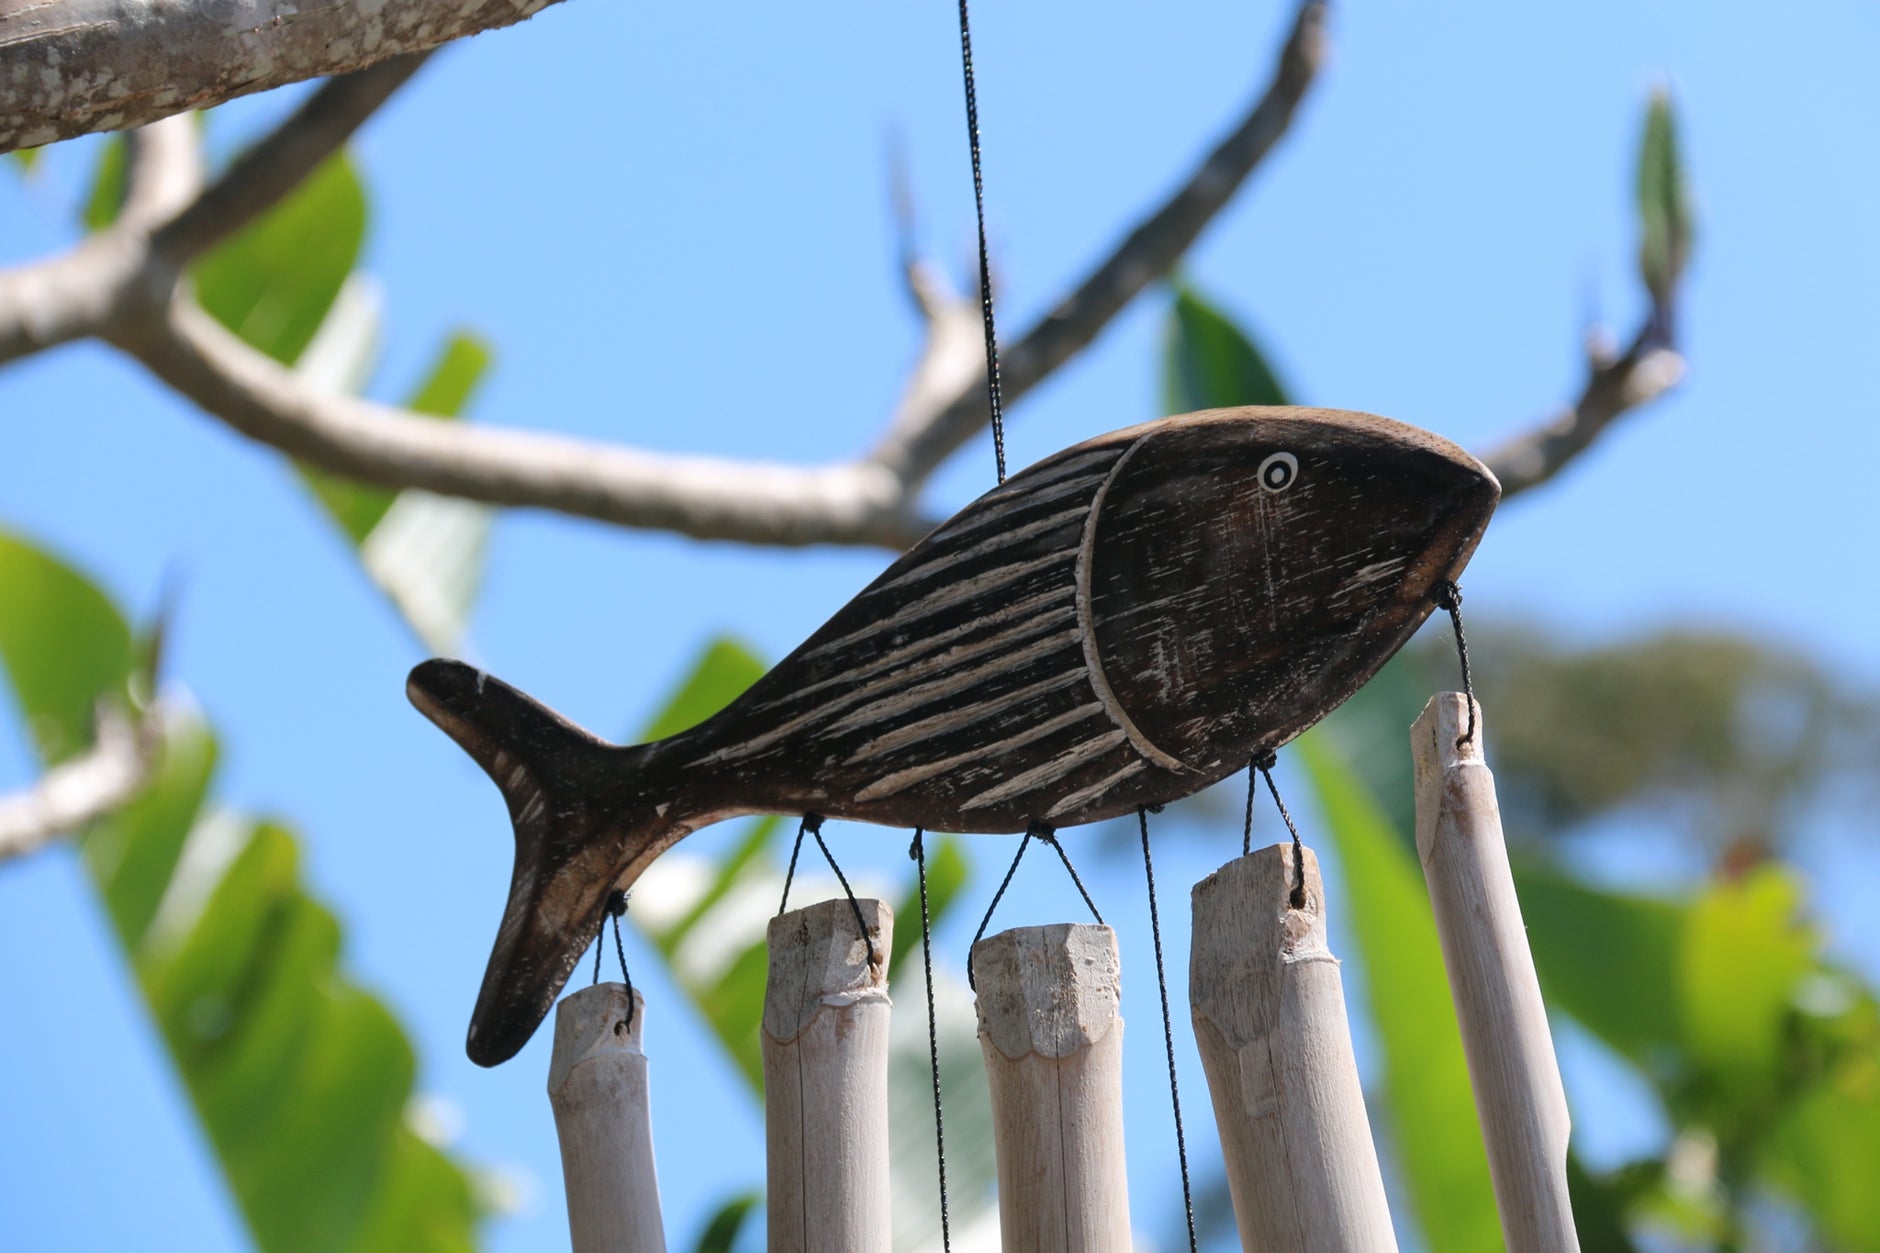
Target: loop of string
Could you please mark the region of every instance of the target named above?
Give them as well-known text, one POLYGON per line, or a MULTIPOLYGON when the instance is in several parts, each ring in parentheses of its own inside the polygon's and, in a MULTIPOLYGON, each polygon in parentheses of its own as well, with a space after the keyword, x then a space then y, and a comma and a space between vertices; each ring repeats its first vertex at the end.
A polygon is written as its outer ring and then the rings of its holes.
POLYGON ((950 1231, 946 1171, 943 1106, 938 1052, 936 1003, 933 982, 931 927, 924 853, 923 830, 917 828, 909 849, 910 858, 916 860, 921 912, 921 938, 928 1023, 939 1185, 940 1216, 943 1253, 950 1253, 950 1231))
POLYGON ((1293 909, 1303 909, 1307 902, 1304 881, 1303 845, 1296 827, 1272 777, 1272 769, 1277 763, 1276 754, 1270 749, 1253 758, 1250 763, 1248 812, 1246 833, 1243 837, 1243 847, 1246 852, 1251 852, 1251 824, 1252 802, 1256 776, 1263 777, 1280 815, 1291 837, 1293 849, 1293 884, 1288 901, 1293 909))
POLYGON ((777 914, 787 913, 787 904, 805 832, 814 838, 827 863, 836 876, 845 894, 867 952, 869 966, 880 964, 870 933, 857 899, 844 873, 836 862, 821 833, 824 817, 818 814, 806 814, 802 817, 796 837, 777 914))
POLYGON ((1169 1000, 1160 930, 1147 817, 1151 807, 1159 811, 1160 806, 1138 808, 1158 984, 1168 1065, 1171 1100, 1182 1182, 1189 1246, 1192 1253, 1198 1250, 1190 1176, 1180 1102, 1169 1000))
POLYGON ((1004 484, 1006 472, 1000 375, 985 217, 980 139, 967 0, 958 3, 965 99, 978 234, 979 286, 987 363, 988 400, 998 482, 1004 484))
POLYGON ((610 892, 604 903, 595 941, 595 963, 591 984, 598 984, 607 922, 612 919, 615 948, 627 997, 626 1029, 631 1029, 636 1010, 634 989, 627 966, 619 920, 628 910, 629 892, 617 889, 610 892))
MULTIPOLYGON (((1034 822, 1027 828, 1018 850, 991 902, 973 938, 973 947, 983 938, 996 909, 1012 880, 1029 844, 1034 838, 1052 847, 1057 853, 1083 900, 1098 924, 1106 925, 1098 909, 1055 834, 1054 829, 1042 823, 1034 822)), ((969 948, 967 968, 969 988, 976 992, 976 982, 969 948)))
POLYGON ((1461 613, 1462 593, 1458 584, 1450 580, 1443 580, 1436 585, 1434 598, 1437 607, 1447 612, 1451 619, 1457 647, 1464 693, 1468 708, 1467 730, 1455 741, 1458 748, 1474 740, 1476 732, 1476 704, 1474 696, 1468 651, 1461 613))

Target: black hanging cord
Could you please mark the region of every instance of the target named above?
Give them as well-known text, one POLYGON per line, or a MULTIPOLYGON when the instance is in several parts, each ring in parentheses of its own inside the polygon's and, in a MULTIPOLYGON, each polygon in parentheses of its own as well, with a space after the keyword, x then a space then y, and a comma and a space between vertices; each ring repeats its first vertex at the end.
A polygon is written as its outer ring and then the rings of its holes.
POLYGON ((871 966, 879 964, 878 956, 857 899, 844 873, 836 862, 821 833, 824 817, 818 814, 805 814, 800 823, 786 876, 786 880, 778 911, 780 917, 787 909, 787 903, 805 832, 813 837, 844 891, 867 951, 868 961, 871 966))
POLYGON ((1248 783, 1243 828, 1243 856, 1251 856, 1251 849, 1253 821, 1253 813, 1259 780, 1258 759, 1254 759, 1249 766, 1248 783))
POLYGON ((595 941, 595 965, 591 983, 597 984, 599 980, 605 933, 608 920, 612 920, 615 946, 623 983, 626 989, 628 1007, 625 1025, 630 1030, 636 1012, 634 992, 625 955, 619 920, 627 911, 629 895, 626 891, 616 889, 610 892, 604 903, 595 941))
POLYGON ((1466 732, 1455 741, 1458 748, 1474 740, 1476 732, 1476 704, 1474 696, 1468 651, 1461 613, 1462 593, 1458 584, 1450 580, 1442 580, 1435 587, 1435 604, 1450 615, 1455 636, 1465 697, 1468 705, 1468 720, 1466 732))
MULTIPOLYGON (((1054 848, 1085 903, 1098 923, 1103 925, 1103 918, 1058 840, 1052 827, 1039 822, 1033 822, 1027 829, 1016 854, 992 900, 973 938, 974 948, 983 937, 1001 900, 1012 880, 1029 844, 1034 838, 1054 848)), ((969 948, 967 967, 969 987, 976 992, 976 981, 969 948)))
POLYGON ((1191 1253, 1198 1249, 1189 1169, 1180 1101, 1172 1032, 1172 1023, 1160 931, 1147 817, 1149 807, 1141 807, 1138 811, 1161 1007, 1173 1113, 1184 1198, 1184 1207, 1191 1253))
MULTIPOLYGON (((1295 824, 1280 795, 1271 773, 1277 762, 1276 754, 1269 750, 1252 759, 1250 769, 1264 777, 1270 793, 1291 836, 1293 846, 1294 880, 1288 903, 1295 909, 1304 909, 1307 900, 1304 883, 1303 846, 1295 824)), ((1248 833, 1243 841, 1250 849, 1251 805, 1250 795, 1248 833)), ((1253 784, 1250 776, 1250 794, 1253 784)))
POLYGON ((965 99, 977 220, 979 255, 979 283, 987 365, 988 400, 998 482, 1006 481, 1006 472, 1000 375, 985 217, 980 139, 967 0, 958 0, 965 99))
POLYGON ((922 950, 928 1021, 939 1184, 940 1215, 944 1253, 950 1253, 950 1235, 942 1096, 937 1039, 937 1014, 933 981, 931 926, 922 829, 916 829, 909 851, 910 858, 916 860, 921 910, 922 950))

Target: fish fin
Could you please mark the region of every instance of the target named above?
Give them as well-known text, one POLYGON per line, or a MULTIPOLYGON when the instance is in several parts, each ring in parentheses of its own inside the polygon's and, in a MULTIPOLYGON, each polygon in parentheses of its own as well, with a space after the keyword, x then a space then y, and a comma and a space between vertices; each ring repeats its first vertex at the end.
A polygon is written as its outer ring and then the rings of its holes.
POLYGON ((506 683, 460 661, 430 660, 415 667, 407 681, 407 694, 413 705, 454 739, 491 776, 507 802, 517 845, 507 902, 471 1020, 466 1045, 470 1060, 491 1067, 513 1056, 530 1039, 595 933, 607 897, 633 866, 640 866, 678 836, 651 805, 639 776, 648 749, 614 746, 588 733, 506 683))

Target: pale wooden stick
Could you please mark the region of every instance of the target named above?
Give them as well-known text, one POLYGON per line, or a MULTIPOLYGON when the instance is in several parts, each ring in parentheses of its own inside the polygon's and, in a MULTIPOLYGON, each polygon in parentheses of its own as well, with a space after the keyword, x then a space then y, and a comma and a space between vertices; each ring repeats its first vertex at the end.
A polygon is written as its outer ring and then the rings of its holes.
POLYGON ((1434 696, 1411 729, 1416 781, 1417 839, 1466 1054, 1506 1244, 1520 1253, 1571 1253, 1579 1248, 1565 1177, 1570 1119, 1508 860, 1492 776, 1482 757, 1482 714, 1476 705, 1472 738, 1461 739, 1469 727, 1470 701, 1458 692, 1434 696))
POLYGON ((986 938, 973 947, 980 1037, 991 1089, 1003 1249, 1011 1253, 1126 1253, 1131 1247, 1122 1111, 1119 959, 1113 930, 1099 925, 1057 924, 1013 929, 986 938))
POLYGON ((629 990, 621 983, 600 983, 571 994, 558 1005, 548 1088, 560 1142, 573 1253, 665 1253, 666 1248, 653 1157, 646 1055, 642 1052, 644 1000, 633 990, 629 1025, 629 990))
POLYGON ((1249 1253, 1387 1253, 1397 1248, 1350 1039, 1339 964, 1327 945, 1323 889, 1315 854, 1304 852, 1304 908, 1293 908, 1294 862, 1292 845, 1282 843, 1230 862, 1194 887, 1190 995, 1196 1039, 1211 1091, 1242 1248, 1249 1253))
POLYGON ((881 900, 857 901, 875 957, 873 963, 848 898, 821 902, 774 918, 768 928, 769 968, 762 1032, 768 1160, 767 1209, 770 1253, 888 1253, 891 1239, 888 1098, 890 1004, 885 963, 892 944, 892 911, 881 900))

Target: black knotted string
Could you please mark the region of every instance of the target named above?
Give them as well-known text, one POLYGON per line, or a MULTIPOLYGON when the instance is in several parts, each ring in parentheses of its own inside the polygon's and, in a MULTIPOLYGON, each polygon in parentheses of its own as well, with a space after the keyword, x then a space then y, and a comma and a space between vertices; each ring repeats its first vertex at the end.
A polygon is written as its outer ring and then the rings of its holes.
POLYGON ((1437 606, 1448 613, 1451 619, 1457 647, 1464 693, 1468 708, 1467 730, 1455 741, 1458 748, 1474 740, 1476 732, 1476 704, 1474 696, 1468 651, 1461 613, 1462 593, 1458 584, 1450 580, 1443 580, 1436 585, 1434 597, 1437 606))
POLYGON ((1173 1115, 1182 1181, 1190 1253, 1198 1249, 1190 1176, 1180 1102, 1172 1028, 1172 1022, 1166 978, 1147 817, 1151 807, 1159 811, 1159 806, 1138 808, 1155 958, 1167 1058, 1173 1115))
POLYGON ((964 87, 978 234, 980 295, 987 365, 988 401, 998 483, 1004 483, 1006 475, 1000 372, 995 324, 985 217, 980 139, 967 0, 958 1, 964 87))
POLYGON ((1256 776, 1263 777, 1283 821, 1291 837, 1293 848, 1293 884, 1288 901, 1293 909, 1304 909, 1307 899, 1304 882, 1303 845, 1295 824, 1279 792, 1272 776, 1272 769, 1277 763, 1276 753, 1268 750, 1253 758, 1250 764, 1249 788, 1246 827, 1243 837, 1243 854, 1250 854, 1253 797, 1256 776))
MULTIPOLYGON (((1055 834, 1054 828, 1035 821, 1027 828, 1018 850, 991 902, 973 938, 974 948, 984 936, 996 909, 1012 880, 1029 844, 1034 838, 1052 847, 1057 853, 1084 902, 1099 925, 1106 925, 1098 909, 1055 834)), ((969 948, 967 968, 969 987, 976 992, 976 982, 969 948)))
POLYGON ((950 1230, 946 1170, 943 1105, 938 1053, 937 1014, 933 979, 931 926, 922 829, 916 829, 909 851, 910 858, 916 860, 921 912, 921 939, 927 1010, 939 1185, 940 1215, 944 1253, 950 1253, 950 1230))
POLYGON ((595 964, 591 984, 598 984, 607 923, 611 918, 616 952, 627 997, 628 1008, 624 1024, 627 1029, 631 1029, 636 1010, 634 991, 627 965, 619 920, 628 910, 629 892, 617 889, 610 892, 604 903, 595 941, 595 964))
POLYGON ((813 837, 843 889, 867 951, 868 962, 871 967, 880 963, 867 925, 857 899, 844 873, 836 862, 821 833, 824 817, 818 814, 805 814, 800 821, 777 914, 781 917, 787 910, 787 904, 805 832, 813 837))

